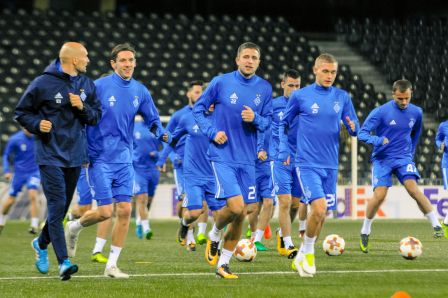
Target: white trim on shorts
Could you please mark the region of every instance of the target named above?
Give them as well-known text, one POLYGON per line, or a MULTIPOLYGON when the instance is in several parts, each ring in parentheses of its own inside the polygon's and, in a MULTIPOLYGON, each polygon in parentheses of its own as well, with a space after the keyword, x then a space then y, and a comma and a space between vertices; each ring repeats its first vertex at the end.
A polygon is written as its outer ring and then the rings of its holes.
POLYGON ((305 199, 307 200, 310 198, 307 198, 303 185, 302 181, 301 180, 300 170, 298 166, 296 167, 295 168, 296 173, 300 188, 301 188, 302 194, 305 199))
POLYGON ((216 171, 215 166, 213 161, 211 161, 211 165, 214 173, 216 185, 217 186, 217 190, 215 194, 215 197, 216 199, 219 198, 219 195, 221 191, 221 186, 219 182, 218 176, 216 171))

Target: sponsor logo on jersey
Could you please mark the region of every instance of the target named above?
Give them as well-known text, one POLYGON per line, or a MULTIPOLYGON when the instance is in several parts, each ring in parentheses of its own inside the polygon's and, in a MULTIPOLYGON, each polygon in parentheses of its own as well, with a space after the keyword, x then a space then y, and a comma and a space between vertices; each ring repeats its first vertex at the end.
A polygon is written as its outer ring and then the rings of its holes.
POLYGON ((278 113, 278 116, 280 120, 283 120, 284 112, 282 111, 278 113))
POLYGON ((230 98, 231 105, 232 104, 236 104, 236 103, 238 99, 238 97, 235 92, 231 94, 229 98, 230 98))
POLYGON ((61 104, 63 97, 59 91, 54 97, 55 101, 57 104, 61 104))
POLYGON ((395 120, 393 120, 388 124, 391 125, 396 125, 397 123, 396 124, 395 120))
POLYGON ((116 101, 115 97, 113 95, 108 99, 109 102, 109 106, 112 107, 113 107, 116 101))
POLYGON ((317 114, 320 107, 319 107, 317 103, 314 103, 311 107, 312 112, 313 114, 317 114))
POLYGON ((195 124, 192 128, 195 133, 198 133, 199 128, 197 124, 195 124))

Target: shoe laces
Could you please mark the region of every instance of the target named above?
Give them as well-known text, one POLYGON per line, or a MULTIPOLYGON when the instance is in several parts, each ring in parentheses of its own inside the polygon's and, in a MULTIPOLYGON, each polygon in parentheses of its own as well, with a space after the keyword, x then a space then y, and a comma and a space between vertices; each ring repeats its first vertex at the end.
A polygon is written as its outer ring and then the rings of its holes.
POLYGON ((213 256, 217 254, 219 243, 219 241, 215 242, 216 241, 211 241, 211 245, 210 252, 212 256, 213 254, 213 256))

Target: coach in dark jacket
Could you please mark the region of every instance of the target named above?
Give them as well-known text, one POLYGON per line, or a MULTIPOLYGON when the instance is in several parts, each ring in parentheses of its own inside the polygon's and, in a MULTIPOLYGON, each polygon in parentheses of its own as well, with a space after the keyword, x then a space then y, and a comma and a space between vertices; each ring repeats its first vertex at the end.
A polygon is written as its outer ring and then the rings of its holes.
POLYGON ((62 222, 71 202, 79 176, 81 165, 88 163, 85 125, 96 125, 101 118, 101 103, 97 100, 93 81, 84 75, 89 60, 86 48, 79 43, 69 42, 63 45, 59 54, 59 58, 47 67, 42 75, 33 80, 21 98, 15 110, 15 119, 24 127, 36 136, 36 156, 39 166, 44 193, 47 199, 48 211, 47 221, 39 237, 33 240, 32 245, 36 253, 36 267, 42 273, 47 273, 49 268, 47 249, 48 243, 52 243, 59 265, 59 272, 62 280, 66 280, 79 269, 76 265, 72 265, 68 258, 62 222))

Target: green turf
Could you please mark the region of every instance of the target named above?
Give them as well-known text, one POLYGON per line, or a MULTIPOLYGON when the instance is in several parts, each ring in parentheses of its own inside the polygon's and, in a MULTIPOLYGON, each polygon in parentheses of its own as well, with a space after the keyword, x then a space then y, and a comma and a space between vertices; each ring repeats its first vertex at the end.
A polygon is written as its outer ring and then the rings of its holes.
MULTIPOLYGON (((290 270, 290 261, 278 255, 275 249, 275 237, 263 242, 271 249, 266 252, 260 252, 253 263, 241 263, 232 259, 231 270, 240 274, 239 280, 222 280, 214 278, 214 269, 204 261, 204 246, 198 246, 198 252, 189 252, 175 242, 176 221, 153 221, 151 225, 154 232, 153 240, 137 240, 132 225, 126 244, 119 261, 119 266, 124 272, 134 275, 128 280, 116 280, 101 277, 105 265, 91 263, 90 256, 95 237, 95 227, 84 229, 80 237, 77 256, 72 261, 80 266, 80 270, 69 282, 61 282, 57 277, 57 268, 54 253, 50 247, 50 271, 48 275, 39 274, 34 267, 34 254, 30 246, 32 235, 27 234, 27 223, 10 221, 0 236, 0 297, 163 297, 269 297, 389 297, 396 291, 405 290, 413 297, 448 297, 448 239, 432 239, 432 229, 425 220, 403 221, 379 220, 374 223, 371 238, 371 252, 365 255, 358 249, 360 221, 330 220, 326 224, 322 235, 334 233, 341 235, 346 240, 346 250, 341 257, 329 257, 322 252, 320 239, 316 247, 316 261, 318 274, 312 279, 301 278, 290 270), (398 255, 398 241, 409 234, 423 242, 423 255, 412 262, 404 259, 398 255), (393 272, 346 272, 366 270, 397 270, 393 272), (28 277, 49 277, 42 279, 32 279, 28 277), (432 269, 446 270, 436 272, 432 269)), ((299 240, 295 234, 293 239, 297 244, 299 240)), ((273 228, 278 224, 272 223, 273 228)), ((107 256, 109 243, 105 255, 107 256)))

